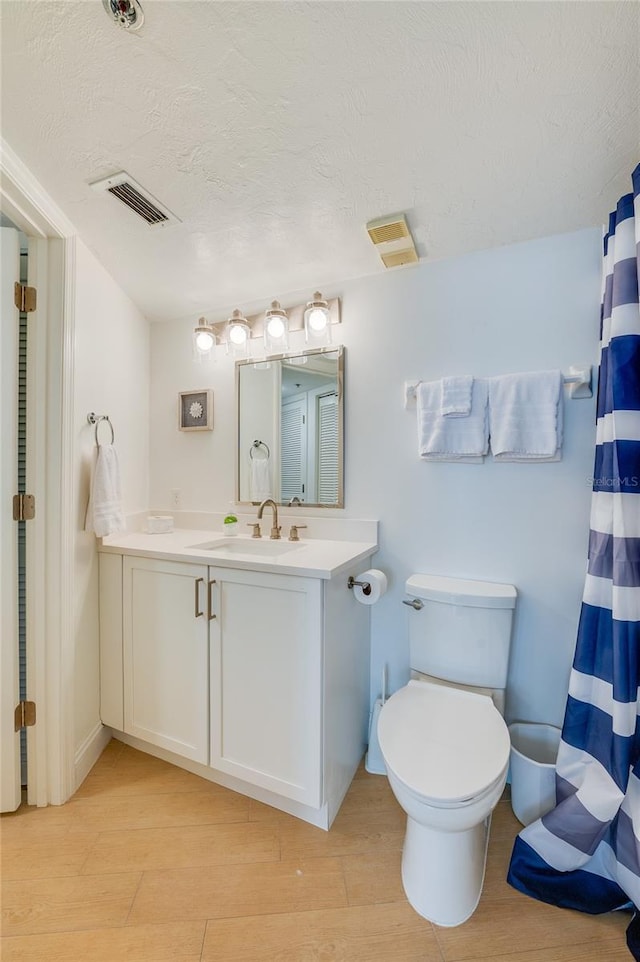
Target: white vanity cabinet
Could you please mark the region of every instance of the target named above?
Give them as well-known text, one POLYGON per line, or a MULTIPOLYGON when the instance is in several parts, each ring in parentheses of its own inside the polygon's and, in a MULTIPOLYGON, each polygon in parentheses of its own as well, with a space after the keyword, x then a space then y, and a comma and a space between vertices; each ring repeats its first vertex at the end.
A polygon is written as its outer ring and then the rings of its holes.
POLYGON ((322 626, 321 581, 277 574, 210 568, 210 576, 217 579, 218 623, 211 645, 211 767, 315 808, 321 801, 322 626))
POLYGON ((206 764, 209 759, 208 733, 209 705, 209 636, 207 616, 208 573, 207 566, 125 556, 123 566, 123 677, 124 731, 187 758, 206 764))
POLYGON ((347 576, 327 579, 114 553, 100 553, 101 713, 103 721, 135 746, 159 755, 213 780, 327 828, 336 813, 366 746, 368 714, 369 648, 369 611, 359 606, 346 586, 347 576))

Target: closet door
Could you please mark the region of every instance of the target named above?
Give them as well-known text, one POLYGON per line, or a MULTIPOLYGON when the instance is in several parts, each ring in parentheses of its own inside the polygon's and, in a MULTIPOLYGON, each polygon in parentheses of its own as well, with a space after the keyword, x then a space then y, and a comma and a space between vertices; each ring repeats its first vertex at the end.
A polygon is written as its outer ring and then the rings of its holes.
POLYGON ((318 397, 317 430, 318 434, 317 449, 317 499, 319 504, 338 504, 338 453, 339 441, 338 418, 338 397, 334 393, 318 397))
POLYGON ((287 502, 294 497, 298 497, 302 501, 306 500, 307 475, 307 400, 305 396, 292 399, 283 403, 281 415, 281 496, 280 501, 287 502))

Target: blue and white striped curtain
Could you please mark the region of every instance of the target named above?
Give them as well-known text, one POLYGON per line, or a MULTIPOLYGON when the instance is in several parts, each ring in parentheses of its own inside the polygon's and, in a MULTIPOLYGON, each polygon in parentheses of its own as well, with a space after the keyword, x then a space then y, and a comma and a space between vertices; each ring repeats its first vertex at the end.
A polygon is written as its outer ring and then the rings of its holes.
MULTIPOLYGON (((512 885, 539 900, 596 914, 633 904, 640 909, 640 666, 640 312, 638 295, 640 272, 640 164, 632 175, 633 193, 623 196, 611 217, 604 243, 604 267, 596 446, 587 575, 557 767, 555 809, 523 830, 515 842, 508 879, 512 885)), ((627 937, 634 955, 633 935, 627 937)))

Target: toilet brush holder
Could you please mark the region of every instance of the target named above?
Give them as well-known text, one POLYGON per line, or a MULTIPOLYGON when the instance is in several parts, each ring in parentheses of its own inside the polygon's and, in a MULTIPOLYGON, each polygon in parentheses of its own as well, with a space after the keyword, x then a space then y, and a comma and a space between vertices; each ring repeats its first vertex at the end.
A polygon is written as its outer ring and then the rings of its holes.
POLYGON ((379 744, 377 731, 378 719, 383 703, 382 698, 378 698, 375 702, 370 716, 368 749, 365 758, 365 768, 368 773, 386 775, 386 769, 379 744))

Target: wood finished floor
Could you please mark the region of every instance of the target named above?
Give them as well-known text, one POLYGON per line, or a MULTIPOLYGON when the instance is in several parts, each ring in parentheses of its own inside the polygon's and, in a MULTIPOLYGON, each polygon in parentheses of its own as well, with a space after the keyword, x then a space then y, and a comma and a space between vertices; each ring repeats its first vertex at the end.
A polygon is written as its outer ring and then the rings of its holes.
POLYGON ((469 922, 454 929, 437 928, 419 917, 406 903, 399 877, 404 818, 384 778, 359 771, 331 831, 327 833, 112 740, 76 796, 67 805, 39 810, 25 807, 2 819, 2 962, 460 962, 474 959, 495 962, 622 962, 629 958, 623 936, 629 917, 622 913, 592 917, 540 904, 512 890, 504 880, 513 839, 519 827, 506 799, 500 802, 494 815, 486 880, 480 907, 469 922))

